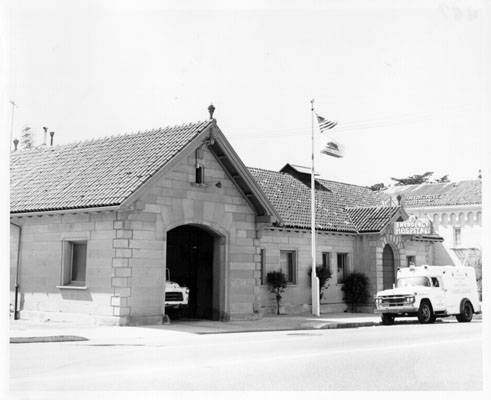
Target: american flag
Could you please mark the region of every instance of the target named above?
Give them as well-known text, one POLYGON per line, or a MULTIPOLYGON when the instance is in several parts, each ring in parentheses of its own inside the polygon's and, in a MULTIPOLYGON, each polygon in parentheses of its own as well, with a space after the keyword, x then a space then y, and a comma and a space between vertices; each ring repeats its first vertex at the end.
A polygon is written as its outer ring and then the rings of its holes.
POLYGON ((317 117, 317 119, 321 133, 325 133, 324 132, 333 128, 337 125, 337 122, 330 121, 318 115, 316 115, 317 117))
POLYGON ((325 146, 321 151, 321 153, 335 157, 340 158, 344 156, 344 146, 340 144, 338 140, 334 137, 332 133, 328 133, 326 132, 330 130, 336 126, 337 122, 330 121, 316 114, 317 119, 319 127, 321 133, 326 133, 325 140, 326 138, 327 142, 325 146))

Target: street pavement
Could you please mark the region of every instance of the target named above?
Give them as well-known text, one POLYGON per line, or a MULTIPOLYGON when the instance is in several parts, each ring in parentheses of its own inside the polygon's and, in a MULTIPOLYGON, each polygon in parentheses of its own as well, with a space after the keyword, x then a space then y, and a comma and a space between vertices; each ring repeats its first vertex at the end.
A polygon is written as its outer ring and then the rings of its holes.
MULTIPOLYGON (((83 342, 10 344, 11 378, 11 390, 33 391, 38 390, 62 391, 67 390, 315 390, 482 390, 483 380, 481 321, 464 324, 453 321, 426 325, 404 323, 391 326, 375 326, 352 329, 325 329, 199 334, 177 329, 136 328, 141 336, 123 334, 111 337, 108 330, 102 335, 83 342)), ((128 328, 115 328, 122 332, 128 328)))

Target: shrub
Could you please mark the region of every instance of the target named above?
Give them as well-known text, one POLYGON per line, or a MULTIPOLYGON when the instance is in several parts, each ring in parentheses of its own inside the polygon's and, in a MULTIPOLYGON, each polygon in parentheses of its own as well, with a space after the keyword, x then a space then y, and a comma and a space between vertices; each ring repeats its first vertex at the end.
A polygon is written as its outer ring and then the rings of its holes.
POLYGON ((368 278, 362 273, 353 272, 348 275, 343 281, 342 292, 343 290, 343 299, 348 306, 352 313, 355 311, 356 305, 362 304, 366 304, 369 298, 368 283, 368 278))
MULTIPOLYGON (((321 265, 317 265, 319 266, 316 266, 316 275, 319 279, 319 283, 320 299, 322 299, 324 293, 324 289, 327 289, 329 286, 329 284, 326 285, 327 281, 331 278, 332 274, 329 268, 325 267, 321 265)), ((312 273, 312 269, 311 267, 308 273, 309 277, 311 278, 312 273)))
POLYGON ((287 279, 285 274, 281 271, 272 271, 267 273, 266 280, 271 292, 275 295, 277 306, 277 315, 281 314, 280 313, 280 303, 282 296, 281 294, 284 292, 287 286, 287 279))

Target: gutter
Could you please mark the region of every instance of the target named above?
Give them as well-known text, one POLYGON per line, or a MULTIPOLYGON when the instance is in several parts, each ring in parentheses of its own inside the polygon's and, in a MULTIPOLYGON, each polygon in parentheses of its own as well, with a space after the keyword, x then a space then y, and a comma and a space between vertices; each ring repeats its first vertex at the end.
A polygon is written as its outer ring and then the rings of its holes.
POLYGON ((22 226, 16 224, 12 222, 9 223, 18 228, 19 236, 18 234, 17 255, 16 275, 15 282, 15 288, 14 311, 14 320, 19 320, 19 312, 18 308, 19 304, 18 300, 20 287, 20 266, 21 244, 22 226))

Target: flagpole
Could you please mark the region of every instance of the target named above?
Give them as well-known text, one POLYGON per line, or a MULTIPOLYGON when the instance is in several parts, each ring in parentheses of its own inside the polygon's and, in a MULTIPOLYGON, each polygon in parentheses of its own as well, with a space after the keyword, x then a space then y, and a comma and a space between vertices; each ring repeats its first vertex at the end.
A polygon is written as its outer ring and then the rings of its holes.
POLYGON ((311 117, 312 121, 311 128, 312 126, 311 139, 312 143, 311 166, 311 243, 312 265, 311 281, 312 295, 312 314, 316 316, 320 316, 319 286, 319 280, 316 275, 316 243, 315 216, 316 212, 315 201, 315 168, 314 164, 315 158, 314 121, 314 98, 311 101, 311 117))

